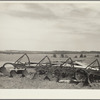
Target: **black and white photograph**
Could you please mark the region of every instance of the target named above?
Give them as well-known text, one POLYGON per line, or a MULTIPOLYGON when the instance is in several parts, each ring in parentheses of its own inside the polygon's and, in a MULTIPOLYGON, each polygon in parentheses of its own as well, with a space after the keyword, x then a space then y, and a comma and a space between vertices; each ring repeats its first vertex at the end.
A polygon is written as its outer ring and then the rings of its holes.
POLYGON ((84 3, 80 2, 67 2, 69 3, 58 2, 60 3, 54 2, 51 3, 47 2, 38 3, 40 2, 8 2, 0 2, 0 89, 65 89, 94 89, 100 89, 100 3, 94 3, 88 2, 84 3))

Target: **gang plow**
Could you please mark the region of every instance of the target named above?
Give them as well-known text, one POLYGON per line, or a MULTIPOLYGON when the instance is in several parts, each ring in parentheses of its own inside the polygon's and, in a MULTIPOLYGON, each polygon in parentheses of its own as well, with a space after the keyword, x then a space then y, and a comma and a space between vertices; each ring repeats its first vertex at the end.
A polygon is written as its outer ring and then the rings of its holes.
POLYGON ((40 78, 42 80, 48 80, 50 81, 55 80, 57 82, 74 82, 78 84, 79 83, 83 83, 83 85, 90 85, 94 82, 100 82, 100 65, 98 59, 97 59, 90 64, 88 65, 86 65, 82 63, 76 62, 78 61, 73 61, 70 57, 64 62, 59 65, 57 64, 52 63, 52 62, 48 56, 46 56, 43 58, 37 63, 38 62, 34 63, 36 62, 31 62, 29 56, 26 54, 23 55, 13 63, 8 63, 10 62, 5 63, 0 69, 0 72, 4 74, 2 75, 13 77, 17 75, 17 74, 21 74, 22 77, 25 77, 29 75, 28 68, 31 68, 35 70, 34 74, 32 78, 33 80, 36 79, 40 78), (27 61, 22 61, 26 56, 27 61), (31 64, 36 64, 36 66, 31 66, 31 64), (7 67, 8 66, 10 67, 7 67))

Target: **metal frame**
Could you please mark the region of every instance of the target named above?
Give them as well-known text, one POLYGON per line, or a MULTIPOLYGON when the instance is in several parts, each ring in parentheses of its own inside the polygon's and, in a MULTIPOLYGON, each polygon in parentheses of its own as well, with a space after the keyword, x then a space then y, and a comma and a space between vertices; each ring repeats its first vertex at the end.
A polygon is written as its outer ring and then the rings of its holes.
POLYGON ((88 69, 88 67, 89 67, 94 64, 95 64, 96 61, 97 63, 100 71, 100 64, 97 58, 95 61, 94 61, 85 68, 88 69))
POLYGON ((61 64, 60 67, 61 67, 65 64, 67 64, 70 59, 71 62, 71 67, 75 68, 74 67, 73 61, 70 56, 66 61, 61 64))
POLYGON ((21 63, 21 59, 25 56, 27 57, 28 61, 28 63, 27 63, 30 67, 30 60, 27 54, 26 53, 23 55, 19 58, 18 57, 18 61, 17 59, 14 63, 9 63, 9 62, 4 64, 3 67, 8 64, 10 64, 14 66, 14 69, 17 68, 16 65, 22 65, 20 64, 25 65, 27 64, 25 64, 21 63))
POLYGON ((21 56, 18 60, 16 60, 14 64, 17 64, 22 63, 20 62, 23 57, 26 56, 28 60, 28 64, 30 65, 30 61, 29 57, 25 52, 25 54, 21 56))
POLYGON ((41 65, 39 64, 47 58, 51 67, 52 64, 50 58, 47 56, 46 56, 40 60, 39 63, 38 62, 36 66, 40 65, 39 66, 41 65))

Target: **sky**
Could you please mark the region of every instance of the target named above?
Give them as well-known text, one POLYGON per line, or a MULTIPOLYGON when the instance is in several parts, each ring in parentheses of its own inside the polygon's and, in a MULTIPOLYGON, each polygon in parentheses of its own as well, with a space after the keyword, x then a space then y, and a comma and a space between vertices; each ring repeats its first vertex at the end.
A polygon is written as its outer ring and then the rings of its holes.
POLYGON ((100 51, 100 3, 0 3, 0 50, 21 50, 40 51, 51 51, 55 50, 76 51, 100 51))

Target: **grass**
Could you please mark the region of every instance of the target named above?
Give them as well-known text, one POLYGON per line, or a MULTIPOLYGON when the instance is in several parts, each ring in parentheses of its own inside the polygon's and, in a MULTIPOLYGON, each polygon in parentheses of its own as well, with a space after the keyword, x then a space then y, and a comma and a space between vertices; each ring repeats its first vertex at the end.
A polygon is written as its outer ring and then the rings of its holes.
POLYGON ((94 83, 93 82, 92 87, 87 86, 83 87, 82 84, 76 84, 78 85, 71 83, 59 83, 55 81, 41 80, 41 81, 37 79, 34 80, 26 78, 15 77, 15 78, 4 77, 0 77, 0 89, 100 89, 100 83, 94 83))

